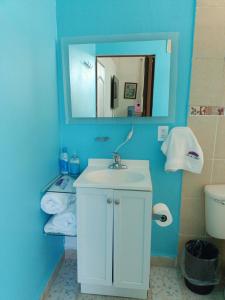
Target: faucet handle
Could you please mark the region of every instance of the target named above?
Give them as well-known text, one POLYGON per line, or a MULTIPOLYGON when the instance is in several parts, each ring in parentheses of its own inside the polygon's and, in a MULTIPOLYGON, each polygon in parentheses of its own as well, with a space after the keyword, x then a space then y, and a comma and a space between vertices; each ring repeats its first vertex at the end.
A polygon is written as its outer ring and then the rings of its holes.
POLYGON ((121 163, 121 158, 118 152, 114 152, 112 153, 113 155, 113 163, 109 165, 109 168, 112 169, 126 169, 127 167, 127 166, 121 163))
POLYGON ((115 162, 119 162, 120 160, 120 156, 118 152, 113 152, 113 160, 114 158, 115 162))

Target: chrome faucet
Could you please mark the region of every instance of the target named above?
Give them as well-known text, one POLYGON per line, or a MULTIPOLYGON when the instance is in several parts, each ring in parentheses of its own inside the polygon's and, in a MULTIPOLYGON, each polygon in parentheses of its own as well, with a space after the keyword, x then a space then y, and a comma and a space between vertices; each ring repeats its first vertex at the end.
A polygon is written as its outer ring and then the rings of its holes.
POLYGON ((121 158, 118 152, 113 152, 113 163, 109 165, 109 168, 112 169, 127 169, 127 165, 123 164, 122 165, 121 158))
POLYGON ((128 143, 129 139, 130 141, 133 135, 133 125, 129 133, 128 134, 128 135, 124 142, 123 142, 117 147, 113 153, 113 163, 109 165, 109 168, 112 169, 126 169, 128 168, 127 165, 121 163, 121 158, 118 152, 118 150, 128 143))

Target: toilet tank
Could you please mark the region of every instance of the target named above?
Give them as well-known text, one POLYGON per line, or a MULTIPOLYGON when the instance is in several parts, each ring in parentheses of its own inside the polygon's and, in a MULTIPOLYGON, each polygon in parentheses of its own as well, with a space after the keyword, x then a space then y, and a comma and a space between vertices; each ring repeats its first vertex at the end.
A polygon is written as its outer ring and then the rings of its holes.
POLYGON ((222 185, 209 185, 205 186, 205 213, 206 231, 209 235, 215 238, 221 239, 225 239, 225 183, 224 185, 220 184, 222 185))

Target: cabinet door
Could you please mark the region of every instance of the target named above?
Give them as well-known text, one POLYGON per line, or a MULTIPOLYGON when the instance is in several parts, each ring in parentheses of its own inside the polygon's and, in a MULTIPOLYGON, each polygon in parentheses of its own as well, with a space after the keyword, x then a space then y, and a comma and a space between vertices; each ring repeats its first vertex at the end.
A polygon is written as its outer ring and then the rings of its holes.
POLYGON ((82 283, 101 285, 112 285, 112 251, 113 229, 113 192, 110 190, 86 188, 79 188, 77 191, 77 246, 78 258, 78 281, 82 283))
POLYGON ((151 211, 152 204, 151 203, 151 193, 147 192, 127 191, 115 191, 114 194, 114 272, 113 276, 114 286, 124 288, 149 289, 150 252, 151 217, 152 212, 151 211))

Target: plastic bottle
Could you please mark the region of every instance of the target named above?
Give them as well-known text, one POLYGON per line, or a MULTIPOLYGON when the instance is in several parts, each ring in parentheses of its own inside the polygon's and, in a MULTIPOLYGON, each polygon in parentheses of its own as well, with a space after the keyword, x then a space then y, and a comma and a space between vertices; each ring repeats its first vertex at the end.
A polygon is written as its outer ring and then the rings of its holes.
POLYGON ((142 112, 141 108, 141 104, 140 103, 136 103, 135 106, 135 112, 137 113, 141 113, 142 112))
POLYGON ((80 173, 80 162, 79 158, 76 153, 74 153, 71 158, 69 162, 69 169, 70 175, 75 177, 79 175, 80 173))
POLYGON ((62 153, 61 151, 59 161, 60 173, 63 175, 67 175, 69 172, 69 166, 68 161, 69 161, 67 149, 68 148, 64 147, 62 149, 62 153))

